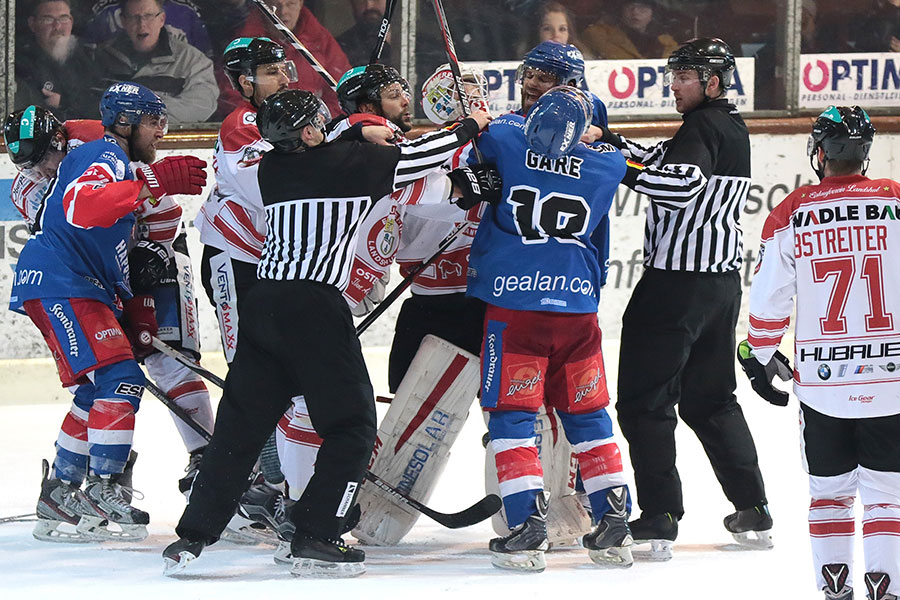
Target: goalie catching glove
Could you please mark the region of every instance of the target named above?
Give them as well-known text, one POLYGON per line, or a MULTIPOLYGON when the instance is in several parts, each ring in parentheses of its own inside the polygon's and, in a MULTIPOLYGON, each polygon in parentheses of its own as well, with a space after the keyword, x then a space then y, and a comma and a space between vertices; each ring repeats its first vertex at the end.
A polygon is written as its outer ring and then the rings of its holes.
POLYGON ((737 351, 737 358, 741 366, 751 383, 753 389, 760 397, 777 406, 787 406, 789 397, 788 393, 777 389, 771 384, 776 375, 783 381, 788 381, 792 379, 793 373, 788 359, 781 352, 776 351, 771 360, 765 365, 761 364, 759 360, 754 356, 748 341, 744 340, 739 345, 737 351))
POLYGON ((454 195, 458 189, 461 195, 455 203, 461 210, 468 210, 481 202, 492 204, 499 202, 502 189, 502 181, 498 171, 494 167, 486 165, 474 165, 461 167, 452 171, 448 175, 454 189, 454 195))
POLYGON ((140 167, 135 170, 136 177, 147 185, 150 193, 154 198, 159 198, 165 195, 184 194, 200 194, 206 183, 206 162, 193 156, 173 156, 164 158, 150 165, 140 167))

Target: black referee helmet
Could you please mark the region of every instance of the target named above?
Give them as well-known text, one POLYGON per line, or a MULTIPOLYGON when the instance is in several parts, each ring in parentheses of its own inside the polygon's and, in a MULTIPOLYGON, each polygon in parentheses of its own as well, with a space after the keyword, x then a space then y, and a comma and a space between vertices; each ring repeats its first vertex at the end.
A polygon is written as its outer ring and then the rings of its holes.
POLYGON ((723 92, 731 86, 736 64, 734 54, 728 45, 722 40, 718 38, 696 38, 683 44, 672 53, 668 59, 666 69, 667 75, 673 71, 696 70, 704 89, 712 75, 719 75, 721 88, 723 92))
POLYGON ((305 126, 311 125, 322 131, 330 117, 328 110, 320 99, 309 91, 289 89, 279 92, 268 97, 259 108, 256 121, 260 133, 265 140, 272 144, 275 150, 282 152, 292 152, 304 146, 300 135, 305 126))

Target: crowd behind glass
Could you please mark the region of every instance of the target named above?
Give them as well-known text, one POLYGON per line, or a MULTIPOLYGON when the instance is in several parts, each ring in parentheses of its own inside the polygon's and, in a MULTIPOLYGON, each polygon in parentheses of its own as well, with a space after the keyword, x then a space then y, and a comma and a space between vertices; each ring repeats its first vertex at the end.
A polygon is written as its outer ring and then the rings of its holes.
MULTIPOLYGON (((250 0, 19 0, 16 4, 15 107, 41 103, 62 119, 95 118, 100 94, 114 81, 132 80, 150 87, 165 99, 173 125, 221 121, 241 100, 222 73, 223 48, 235 37, 266 35, 287 46, 250 0)), ((699 35, 725 38, 737 56, 756 57, 757 109, 783 108, 784 98, 764 93, 782 74, 777 23, 782 17, 783 0, 443 0, 460 60, 467 61, 515 61, 539 41, 550 39, 576 45, 588 60, 643 59, 664 58, 682 42, 699 35)), ((265 0, 336 79, 352 66, 368 63, 386 0, 265 0)), ((801 53, 900 52, 900 0, 801 0, 801 53)), ((420 83, 446 58, 431 2, 419 0, 415 40, 415 68, 404 74, 420 83)), ((300 73, 296 87, 318 92, 336 115, 339 109, 333 92, 293 49, 288 49, 300 73)), ((401 10, 397 10, 382 62, 400 68, 401 10)))

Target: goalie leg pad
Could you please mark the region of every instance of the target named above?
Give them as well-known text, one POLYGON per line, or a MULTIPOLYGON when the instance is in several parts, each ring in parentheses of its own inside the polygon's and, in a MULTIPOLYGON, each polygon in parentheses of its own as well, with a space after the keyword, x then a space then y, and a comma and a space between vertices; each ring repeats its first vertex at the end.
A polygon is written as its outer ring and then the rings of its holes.
MULTIPOLYGON (((422 503, 427 502, 446 463, 452 445, 461 430, 479 388, 479 361, 477 357, 437 337, 428 335, 423 340, 379 428, 370 470, 390 484, 422 503)), ((394 545, 412 528, 419 515, 417 511, 396 502, 393 497, 365 481, 358 498, 362 511, 362 518, 353 533, 357 539, 376 545, 394 545)))

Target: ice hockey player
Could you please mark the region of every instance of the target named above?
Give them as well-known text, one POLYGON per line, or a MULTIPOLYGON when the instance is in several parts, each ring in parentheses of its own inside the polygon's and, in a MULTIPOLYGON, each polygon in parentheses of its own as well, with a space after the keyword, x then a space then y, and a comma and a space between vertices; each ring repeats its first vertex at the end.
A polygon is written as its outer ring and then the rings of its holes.
POLYGON ((609 401, 601 348, 601 335, 596 318, 602 269, 590 236, 611 206, 615 190, 625 171, 625 160, 616 148, 609 145, 587 146, 579 141, 591 122, 592 102, 587 95, 573 87, 561 86, 544 93, 530 109, 527 118, 512 113, 496 120, 478 141, 485 160, 495 162, 502 177, 505 201, 486 208, 470 254, 468 293, 487 302, 482 363, 481 405, 489 414, 488 428, 500 479, 500 490, 511 533, 490 541, 493 565, 503 568, 541 572, 545 567, 544 552, 549 547, 545 519, 548 507, 535 440, 534 424, 540 405, 552 405, 575 452, 597 527, 582 538, 592 560, 602 566, 629 567, 632 563, 627 519, 630 507, 619 448, 613 438, 612 423, 605 409, 609 401))
MULTIPOLYGON (((170 196, 163 196, 141 204, 135 211, 137 244, 130 243, 129 258, 132 291, 138 294, 149 294, 154 297, 159 338, 198 359, 199 342, 193 286, 193 276, 187 251, 180 207, 170 196)), ((4 128, 7 152, 19 170, 11 190, 11 198, 31 230, 45 193, 56 175, 56 170, 68 151, 84 143, 103 138, 104 128, 100 120, 70 120, 61 124, 50 111, 38 106, 30 106, 7 116, 4 128)), ((151 377, 172 400, 189 412, 204 427, 211 431, 213 420, 208 391, 199 376, 172 358, 156 351, 143 358, 151 377)), ((185 476, 179 482, 179 490, 185 493, 196 474, 197 458, 206 444, 205 440, 173 414, 173 419, 190 456, 185 476)), ((136 455, 133 451, 126 469, 127 480, 136 455)))
POLYGON ((421 178, 437 168, 491 120, 486 113, 478 113, 451 128, 429 133, 409 143, 382 146, 358 141, 373 131, 381 142, 393 135, 386 127, 351 129, 346 136, 325 143, 323 105, 311 92, 287 90, 269 97, 259 109, 259 132, 275 147, 260 161, 259 180, 269 226, 258 271, 259 281, 251 288, 244 327, 217 416, 216 429, 192 491, 191 500, 176 530, 181 538, 164 550, 168 574, 177 574, 209 544, 216 541, 234 511, 248 475, 261 447, 295 396, 302 391, 316 432, 323 438, 312 478, 290 514, 296 528, 291 547, 293 575, 344 577, 359 575, 365 571, 363 551, 346 546, 340 537, 371 455, 376 429, 373 393, 349 309, 340 292, 347 282, 358 231, 351 225, 369 210, 374 201, 421 178), (316 219, 319 213, 333 215, 333 220, 316 219))
POLYGON ((812 166, 821 183, 798 188, 771 212, 763 227, 759 259, 749 296, 749 337, 738 346, 738 359, 759 396, 776 405, 787 406, 788 394, 771 385, 776 373, 785 381, 793 377, 793 390, 799 401, 803 464, 809 475, 809 525, 816 585, 829 600, 853 599, 854 502, 858 493, 863 505, 862 532, 865 566, 864 582, 869 600, 895 600, 900 594, 900 432, 900 360, 896 358, 900 332, 900 275, 893 266, 900 257, 900 226, 896 212, 900 202, 900 184, 890 179, 870 179, 865 176, 875 129, 863 108, 830 106, 815 120, 807 148, 812 166), (777 349, 796 308, 794 370, 777 349))
MULTIPOLYGON (((35 537, 52 540, 144 539, 149 515, 131 505, 117 480, 125 466, 131 445, 135 415, 144 386, 144 376, 133 356, 147 349, 157 329, 152 296, 134 296, 130 287, 127 249, 136 220, 133 212, 144 200, 170 194, 199 194, 205 181, 204 162, 193 157, 170 157, 154 163, 156 147, 166 128, 166 107, 159 97, 142 85, 126 82, 114 84, 104 93, 100 105, 105 137, 73 149, 60 164, 55 182, 36 218, 35 232, 22 249, 14 277, 10 309, 27 314, 41 332, 53 354, 63 386, 78 386, 72 408, 63 423, 51 477, 45 464, 35 537), (133 171, 131 161, 149 164, 133 171), (81 492, 80 487, 86 477, 88 486, 81 492), (123 326, 116 320, 122 314, 123 326)), ((31 137, 27 131, 19 137, 31 137)))

